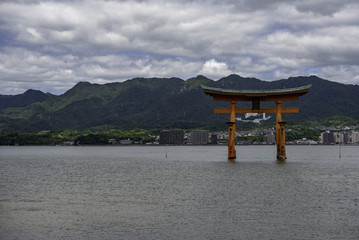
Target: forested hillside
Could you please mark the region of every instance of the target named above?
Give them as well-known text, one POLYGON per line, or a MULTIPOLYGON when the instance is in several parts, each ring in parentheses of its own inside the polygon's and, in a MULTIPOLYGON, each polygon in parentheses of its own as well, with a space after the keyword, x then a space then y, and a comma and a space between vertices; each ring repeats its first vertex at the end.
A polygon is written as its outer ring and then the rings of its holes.
POLYGON ((299 100, 288 105, 300 107, 300 113, 294 114, 285 114, 283 118, 294 123, 310 119, 316 120, 334 116, 342 116, 359 120, 359 85, 345 85, 321 79, 315 76, 305 77, 296 77, 270 82, 252 78, 246 78, 236 75, 231 75, 216 81, 200 76, 186 80, 175 78, 136 78, 120 83, 111 83, 102 85, 85 82, 79 83, 62 95, 57 96, 36 91, 36 97, 24 97, 29 93, 13 96, 0 96, 0 130, 5 131, 21 131, 35 132, 43 130, 82 129, 105 126, 124 129, 132 129, 136 128, 151 129, 179 128, 186 129, 202 128, 213 129, 226 129, 226 122, 229 118, 224 114, 213 114, 213 107, 224 106, 228 104, 213 101, 211 97, 205 95, 201 86, 202 85, 231 89, 276 89, 296 87, 312 83, 311 91, 299 100))

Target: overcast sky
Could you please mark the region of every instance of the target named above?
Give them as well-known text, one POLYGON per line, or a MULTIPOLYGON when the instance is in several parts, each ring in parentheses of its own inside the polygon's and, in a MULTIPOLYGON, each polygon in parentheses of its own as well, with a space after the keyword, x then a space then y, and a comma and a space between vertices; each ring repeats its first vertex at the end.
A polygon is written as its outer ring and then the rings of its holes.
POLYGON ((176 0, 131 1, 69 0, 0 0, 0 94, 19 94, 31 88, 53 93, 60 94, 74 86, 79 80, 102 84, 111 82, 122 81, 136 77, 176 77, 187 79, 201 74, 215 80, 233 73, 246 77, 254 77, 264 80, 276 80, 290 77, 315 75, 328 80, 344 83, 359 84, 359 0, 210 0, 206 1, 176 0))

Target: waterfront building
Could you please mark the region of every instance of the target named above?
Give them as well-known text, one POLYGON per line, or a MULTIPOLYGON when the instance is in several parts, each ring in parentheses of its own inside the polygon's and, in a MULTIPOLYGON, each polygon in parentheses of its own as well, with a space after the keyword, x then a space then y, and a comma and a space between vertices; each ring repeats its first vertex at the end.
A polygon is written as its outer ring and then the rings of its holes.
POLYGON ((268 134, 264 136, 263 140, 264 144, 275 144, 275 135, 273 134, 268 134))
POLYGON ((160 144, 183 144, 184 142, 184 131, 182 130, 162 130, 160 133, 160 144))
POLYGON ((351 143, 359 143, 359 132, 357 132, 353 131, 351 134, 351 143))
POLYGON ((133 143, 132 140, 128 139, 123 139, 119 141, 121 143, 119 144, 125 145, 129 145, 133 143))
POLYGON ((218 144, 218 135, 216 134, 211 134, 210 141, 211 144, 218 144))
POLYGON ((335 143, 339 144, 343 144, 344 142, 344 134, 339 132, 336 132, 334 135, 335 139, 335 143))
POLYGON ((208 144, 209 140, 209 131, 207 130, 196 130, 198 131, 194 131, 190 132, 190 138, 189 142, 194 145, 203 145, 208 144))
POLYGON ((328 132, 323 132, 321 135, 321 143, 324 144, 335 144, 337 139, 336 138, 336 137, 333 132, 330 132, 326 131, 328 132))
POLYGON ((350 143, 350 139, 351 133, 349 132, 344 132, 343 135, 343 143, 345 144, 349 144, 350 143))

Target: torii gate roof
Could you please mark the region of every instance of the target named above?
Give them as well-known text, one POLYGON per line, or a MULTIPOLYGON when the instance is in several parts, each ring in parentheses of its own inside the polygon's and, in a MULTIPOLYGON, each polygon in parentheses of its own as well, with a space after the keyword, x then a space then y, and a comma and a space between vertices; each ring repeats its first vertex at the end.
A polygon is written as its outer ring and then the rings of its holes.
POLYGON ((208 87, 203 85, 201 86, 204 90, 205 94, 212 96, 214 100, 225 101, 237 100, 238 101, 250 101, 254 99, 259 99, 262 101, 268 101, 283 100, 285 101, 298 100, 300 96, 304 95, 310 90, 311 84, 303 86, 294 88, 275 89, 257 90, 241 90, 227 89, 208 87))

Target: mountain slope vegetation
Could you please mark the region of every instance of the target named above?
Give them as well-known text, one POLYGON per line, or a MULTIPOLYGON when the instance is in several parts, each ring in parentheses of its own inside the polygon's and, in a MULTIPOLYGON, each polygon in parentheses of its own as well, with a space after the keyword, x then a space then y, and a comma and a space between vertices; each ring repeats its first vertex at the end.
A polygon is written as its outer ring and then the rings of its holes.
MULTIPOLYGON (((270 82, 252 78, 246 78, 236 75, 231 75, 216 81, 214 81, 203 76, 198 76, 185 81, 178 78, 137 78, 119 83, 111 83, 102 85, 85 82, 80 82, 62 95, 57 96, 36 91, 37 98, 24 97, 28 92, 21 95, 10 96, 0 95, 0 131, 12 131, 35 132, 43 130, 82 129, 105 126, 124 129, 132 129, 136 128, 151 129, 181 128, 186 129, 202 128, 213 129, 226 129, 226 122, 229 118, 224 114, 213 114, 213 107, 220 107, 227 106, 227 102, 216 102, 210 97, 204 94, 201 85, 231 89, 274 89, 289 88, 312 84, 310 92, 302 97, 299 101, 286 104, 290 106, 300 106, 300 114, 285 114, 283 118, 294 123, 309 119, 318 119, 336 116, 341 116, 359 119, 359 85, 346 85, 322 79, 315 76, 303 77, 294 77, 270 82)), ((238 103, 239 106, 247 106, 249 103, 238 103)), ((267 103, 260 106, 270 105, 274 103, 267 103)))

